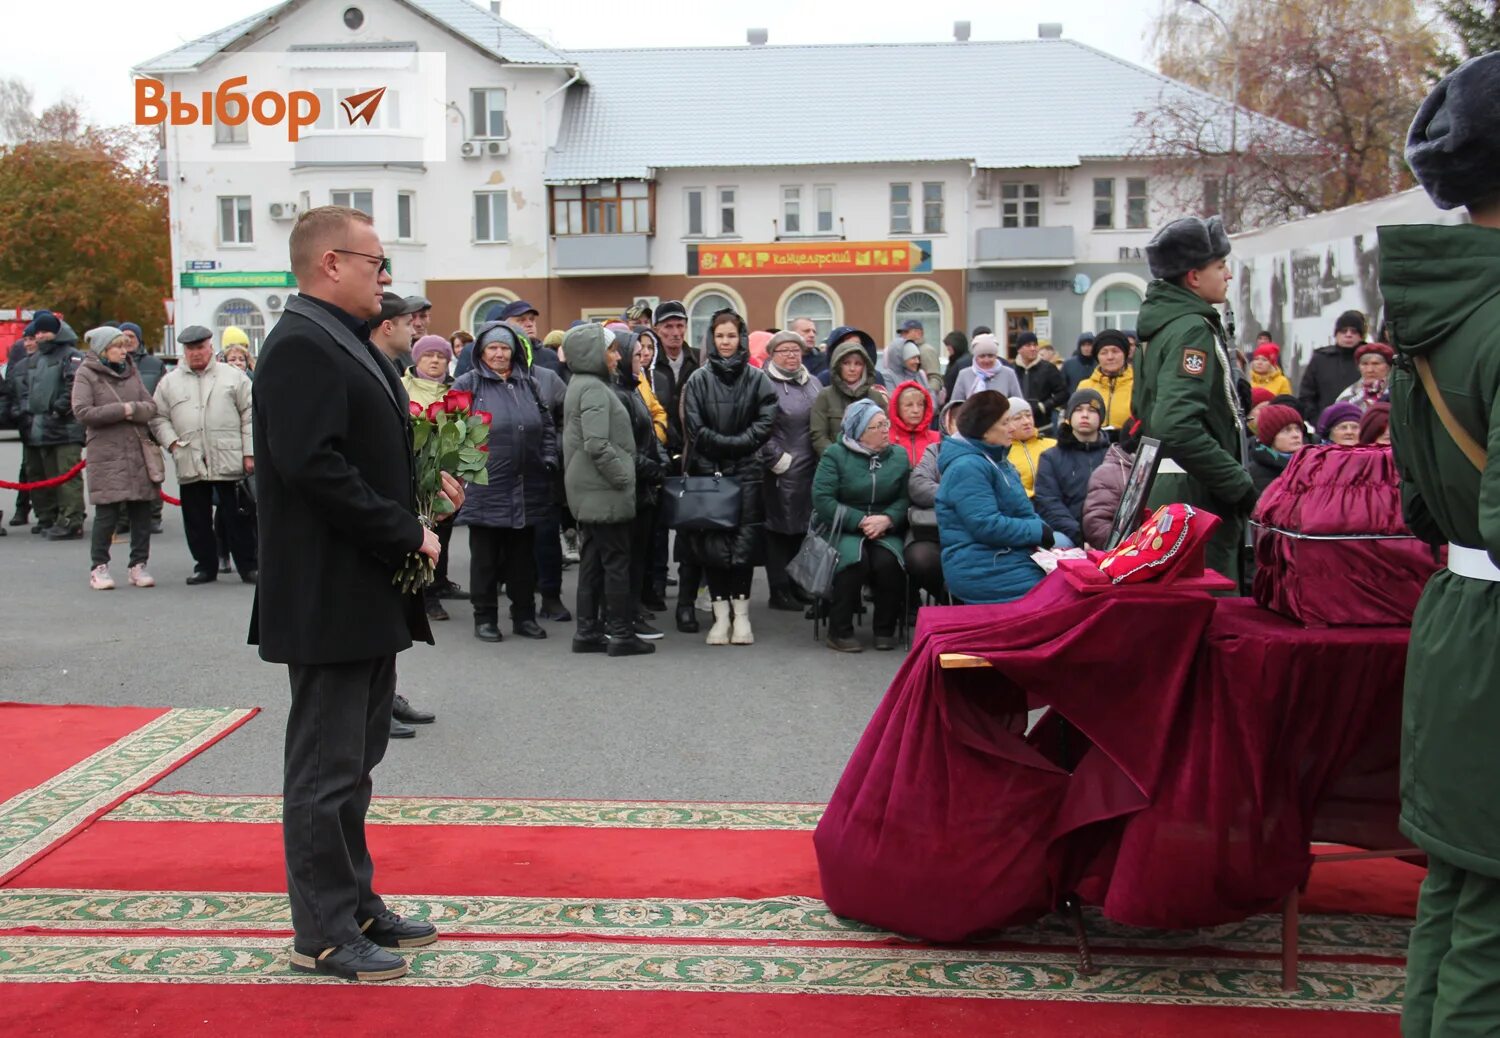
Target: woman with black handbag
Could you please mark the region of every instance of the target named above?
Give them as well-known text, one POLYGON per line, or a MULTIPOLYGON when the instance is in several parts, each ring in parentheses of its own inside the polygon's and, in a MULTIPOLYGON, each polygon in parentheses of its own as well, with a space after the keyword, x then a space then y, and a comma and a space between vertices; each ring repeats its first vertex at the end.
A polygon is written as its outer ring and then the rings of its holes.
POLYGON ((764 563, 765 547, 764 503, 762 485, 767 465, 761 451, 770 438, 777 411, 776 395, 766 375, 749 363, 748 329, 743 319, 730 308, 713 313, 703 351, 704 363, 686 381, 682 393, 686 472, 690 476, 721 476, 733 480, 739 488, 739 523, 730 529, 680 531, 690 557, 704 568, 715 620, 705 642, 710 645, 751 645, 754 639, 749 616, 749 598, 754 567, 764 563))

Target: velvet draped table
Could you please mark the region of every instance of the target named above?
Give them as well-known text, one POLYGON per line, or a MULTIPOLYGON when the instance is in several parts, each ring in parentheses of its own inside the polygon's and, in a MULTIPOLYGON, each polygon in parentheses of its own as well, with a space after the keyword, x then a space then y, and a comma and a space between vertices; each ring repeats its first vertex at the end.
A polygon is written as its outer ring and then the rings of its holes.
POLYGON ((1235 920, 1275 907, 1307 878, 1314 838, 1377 847, 1406 845, 1395 833, 1401 694, 1408 628, 1308 629, 1246 601, 1150 586, 1085 595, 1055 573, 1020 601, 1003 605, 923 609, 914 645, 854 752, 815 835, 825 900, 837 914, 931 941, 955 941, 1051 912, 1073 890, 1121 923, 1165 927, 1194 927, 1235 920), (989 667, 946 670, 939 657, 953 652, 980 657, 989 667), (1049 708, 1028 734, 1027 709, 1049 708))

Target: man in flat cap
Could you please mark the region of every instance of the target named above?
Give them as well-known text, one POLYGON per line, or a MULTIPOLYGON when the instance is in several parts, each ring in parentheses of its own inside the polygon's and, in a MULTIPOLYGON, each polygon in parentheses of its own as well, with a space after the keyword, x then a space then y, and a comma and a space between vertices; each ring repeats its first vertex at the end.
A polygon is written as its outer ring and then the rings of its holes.
POLYGON ((413 342, 429 333, 432 304, 426 297, 419 295, 405 297, 406 304, 411 307, 413 342))
POLYGON ((1405 517, 1422 540, 1448 546, 1448 566, 1431 577, 1417 606, 1411 632, 1405 681, 1401 776, 1401 831, 1427 854, 1428 866, 1409 947, 1402 1034, 1409 1038, 1500 1034, 1500 816, 1494 805, 1500 767, 1494 734, 1500 730, 1500 547, 1500 322, 1500 51, 1469 60, 1440 82, 1423 102, 1407 135, 1406 158, 1417 179, 1440 209, 1467 208, 1469 224, 1380 227, 1380 280, 1390 341, 1399 352, 1392 380, 1391 437, 1401 476, 1405 517))
POLYGON ((1243 462, 1242 418, 1226 337, 1217 306, 1226 302, 1231 274, 1226 260, 1232 248, 1219 216, 1205 220, 1193 217, 1175 220, 1160 230, 1146 247, 1152 278, 1138 318, 1141 341, 1136 355, 1131 414, 1142 423, 1142 433, 1162 441, 1162 457, 1148 507, 1180 501, 1208 511, 1223 520, 1206 549, 1205 565, 1237 581, 1244 523, 1258 495, 1243 462))
POLYGON ((411 347, 417 336, 415 329, 417 317, 422 311, 424 305, 431 307, 422 297, 413 296, 403 297, 391 291, 384 291, 380 313, 370 323, 370 340, 397 368, 398 373, 403 374, 413 366, 411 347))

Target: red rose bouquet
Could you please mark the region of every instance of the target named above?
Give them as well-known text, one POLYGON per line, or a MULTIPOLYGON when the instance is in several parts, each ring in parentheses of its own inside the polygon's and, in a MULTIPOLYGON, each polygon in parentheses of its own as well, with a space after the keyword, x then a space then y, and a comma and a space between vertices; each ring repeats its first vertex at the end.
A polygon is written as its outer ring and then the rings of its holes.
MULTIPOLYGON (((418 517, 425 527, 433 529, 438 518, 451 512, 453 506, 441 494, 441 473, 445 471, 466 483, 484 485, 488 483, 487 465, 489 428, 493 416, 485 412, 471 410, 474 398, 470 392, 451 391, 425 409, 415 401, 410 404, 414 451, 418 517)), ((424 554, 412 553, 403 563, 392 581, 409 593, 424 588, 433 581, 434 565, 424 554)))

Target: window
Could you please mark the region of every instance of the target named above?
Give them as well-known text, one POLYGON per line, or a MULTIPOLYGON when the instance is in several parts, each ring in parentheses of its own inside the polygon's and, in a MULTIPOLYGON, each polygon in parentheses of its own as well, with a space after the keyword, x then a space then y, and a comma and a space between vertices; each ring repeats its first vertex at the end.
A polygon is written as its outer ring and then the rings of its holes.
POLYGON ((1126 178, 1126 228, 1131 229, 1146 229, 1149 225, 1147 185, 1147 178, 1126 178))
POLYGON ((483 297, 473 307, 468 327, 471 334, 476 333, 483 324, 495 320, 499 320, 498 316, 510 303, 515 301, 512 296, 495 294, 483 297))
POLYGON ((397 240, 414 240, 414 213, 415 193, 411 191, 399 191, 397 195, 397 240))
POLYGON ((505 89, 473 89, 471 93, 471 110, 470 127, 473 138, 504 138, 509 136, 505 119, 506 93, 505 89))
POLYGON ((808 319, 814 322, 817 330, 817 340, 824 343, 834 327, 834 307, 832 301, 821 291, 806 289, 796 293, 787 300, 780 322, 780 327, 789 329, 795 319, 808 319))
POLYGON ((1222 179, 1218 177, 1205 177, 1203 181, 1203 210, 1202 215, 1206 217, 1220 213, 1221 203, 1221 197, 1222 179))
POLYGON ((787 234, 801 234, 801 186, 792 186, 782 188, 782 233, 787 234))
POLYGON ((736 198, 736 188, 719 188, 719 234, 726 236, 736 236, 735 208, 736 198))
POLYGON ((834 226, 834 190, 832 186, 820 186, 816 188, 817 222, 816 228, 818 233, 832 233, 834 226))
POLYGON ((221 244, 248 244, 253 242, 251 208, 251 196, 222 196, 218 198, 219 206, 219 235, 221 244))
POLYGON ((1041 185, 1034 183, 1008 183, 1001 186, 1002 228, 1040 227, 1040 213, 1041 185))
POLYGON ((474 242, 505 242, 508 238, 508 191, 483 191, 474 193, 474 242))
POLYGON ((331 195, 331 204, 355 209, 374 217, 373 194, 372 190, 352 189, 346 190, 332 190, 331 195))
POLYGON ((922 290, 911 290, 902 294, 895 305, 895 326, 899 327, 906 320, 915 318, 923 324, 923 338, 925 342, 935 344, 941 341, 942 333, 942 307, 938 299, 932 293, 922 290))
POLYGON ((696 351, 700 345, 706 341, 709 320, 716 311, 734 307, 734 301, 724 294, 710 291, 699 296, 693 303, 689 310, 686 343, 687 347, 696 351))
POLYGON ((1112 328, 1122 330, 1134 328, 1137 323, 1138 313, 1143 299, 1134 289, 1123 285, 1108 287, 1100 294, 1095 302, 1093 315, 1094 327, 1096 331, 1112 328))
POLYGON ((1093 225, 1094 229, 1112 229, 1114 225, 1114 204, 1115 182, 1114 178, 1095 178, 1093 182, 1094 188, 1094 204, 1093 225))
POLYGON ((590 234, 649 234, 653 231, 650 185, 644 181, 605 181, 582 186, 561 186, 553 188, 553 235, 590 234))
POLYGON ((248 121, 235 125, 231 125, 221 122, 215 122, 215 144, 248 144, 248 121))
POLYGON ((890 232, 894 234, 910 234, 912 229, 911 210, 911 183, 890 183, 890 232))
POLYGON ((944 184, 940 182, 924 182, 922 186, 923 192, 923 233, 942 233, 944 212, 944 184))
POLYGON ((217 340, 222 342, 222 333, 227 327, 236 326, 245 331, 249 340, 252 354, 258 354, 266 332, 264 316, 254 302, 241 298, 233 298, 223 302, 215 311, 214 322, 217 340))
POLYGON ((701 236, 705 235, 704 204, 704 188, 689 188, 685 190, 686 212, 686 235, 691 236, 701 236))

